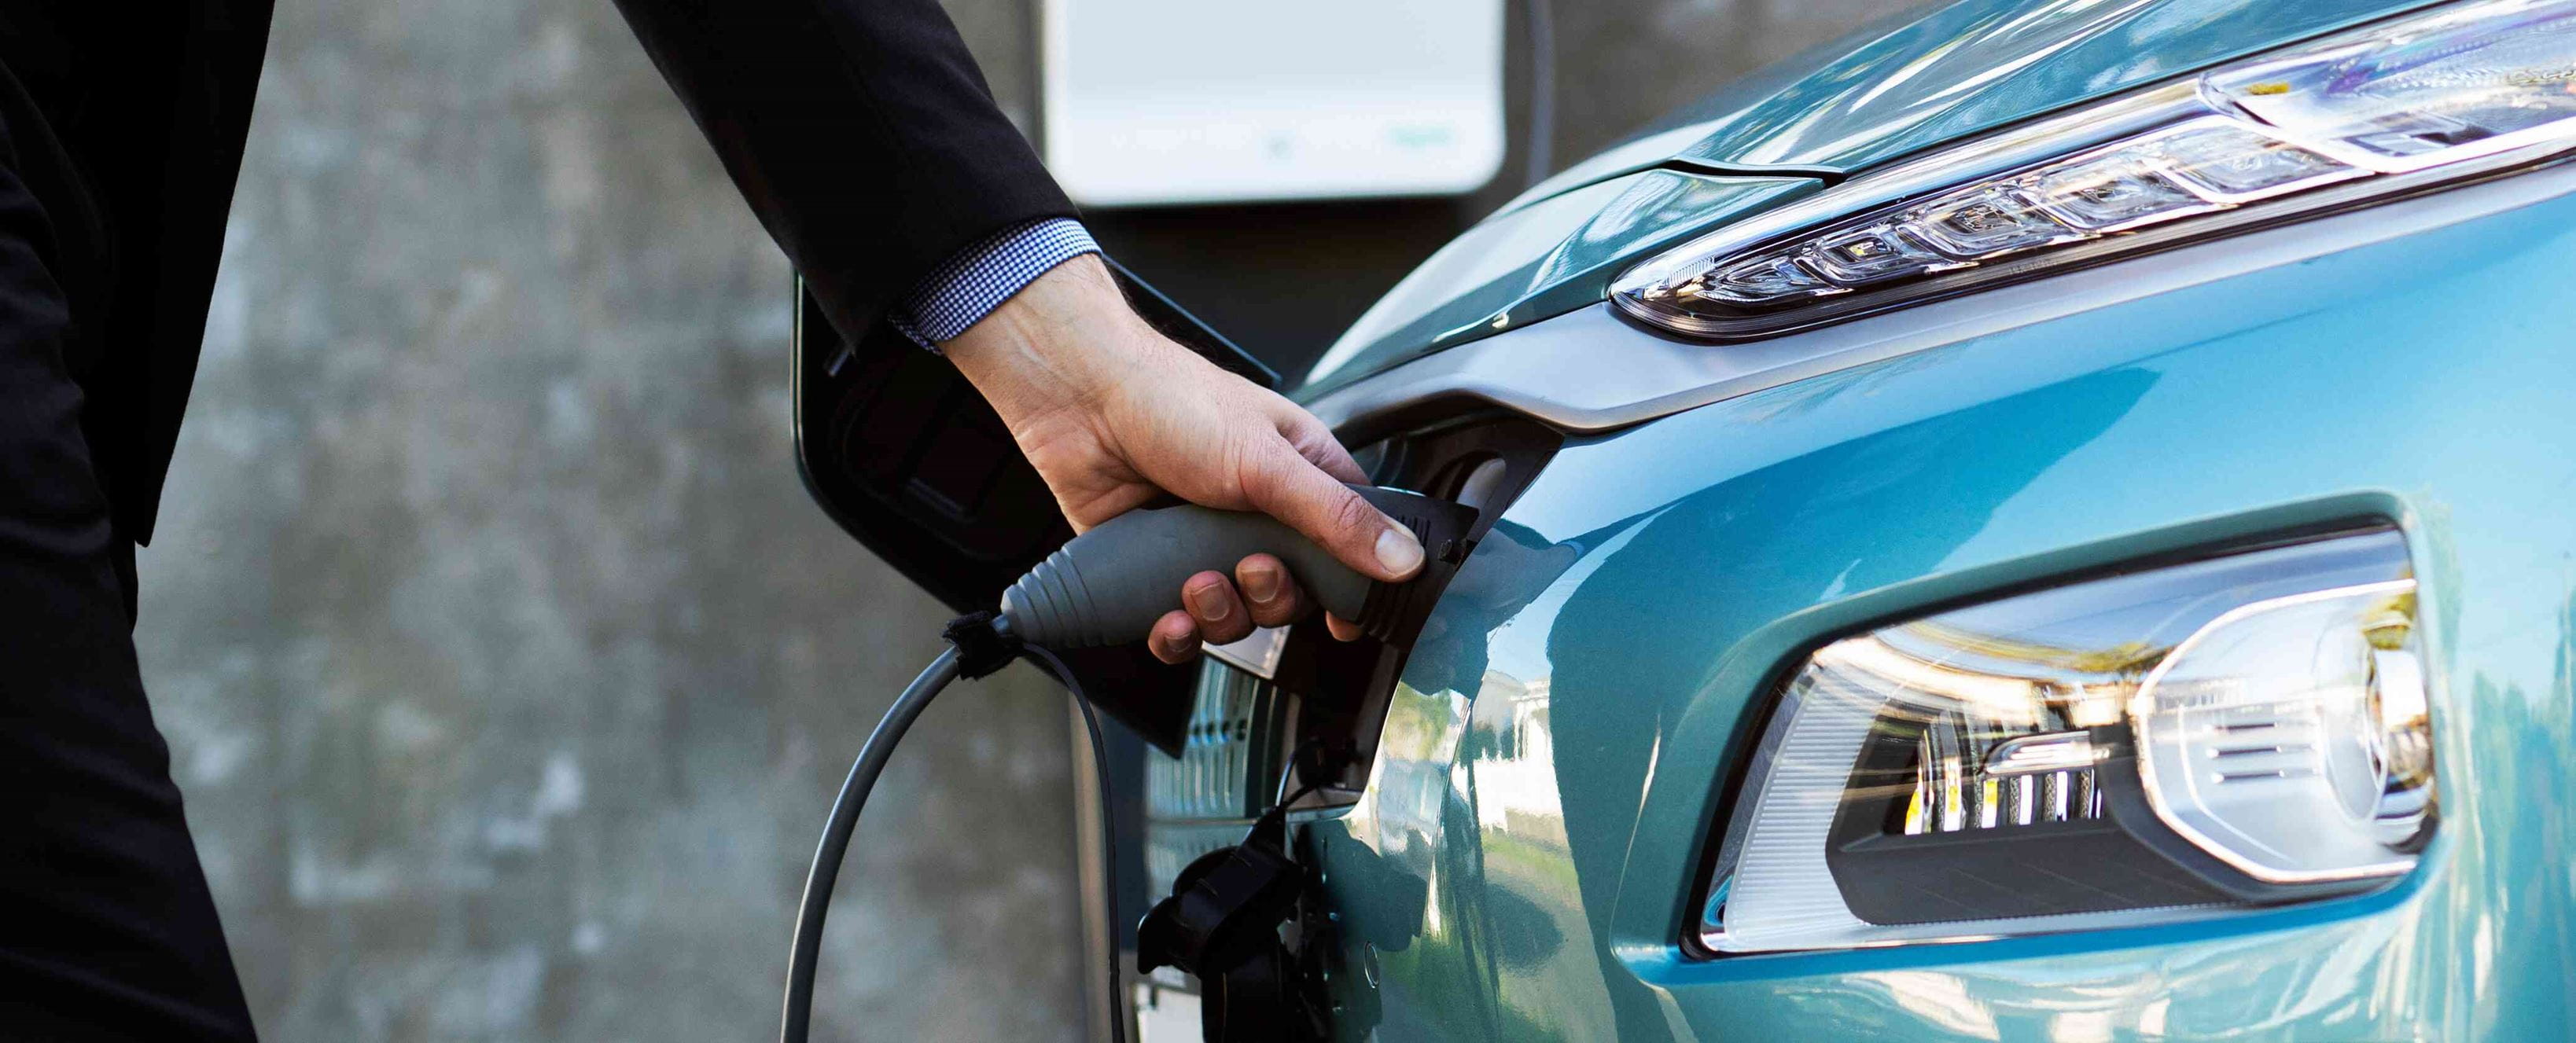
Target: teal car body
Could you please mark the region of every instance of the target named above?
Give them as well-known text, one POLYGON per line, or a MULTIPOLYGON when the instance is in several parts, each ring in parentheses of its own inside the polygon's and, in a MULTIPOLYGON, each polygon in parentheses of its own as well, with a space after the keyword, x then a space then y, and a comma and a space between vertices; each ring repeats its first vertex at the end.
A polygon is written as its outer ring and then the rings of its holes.
MULTIPOLYGON (((2417 6, 2408 4, 1996 3, 1974 0, 1800 58, 1533 190, 1425 265, 1329 355, 1301 395, 1359 442, 1452 407, 1533 417, 1565 438, 1462 567, 1398 671, 1356 800, 1291 816, 1336 930, 1320 976, 1336 1038, 1392 1040, 2047 1039, 2562 1039, 2576 1027, 2576 559, 2576 216, 2576 174, 2560 165, 1922 305, 1771 344, 1691 345, 1619 320, 1604 301, 1611 276, 1634 259, 1934 145, 2417 6), (1821 642, 1888 620, 2196 548, 2366 522, 2402 531, 2418 580, 2441 821, 2414 869, 2383 888, 2196 920, 1955 942, 1713 956, 1690 944, 1708 896, 1710 859, 1785 671, 1821 642)), ((1177 814, 1147 830, 1166 842, 1206 825, 1177 814)), ((1222 692, 1235 667, 1210 664, 1208 692, 1222 692)))
POLYGON ((2576 417, 2570 347, 2576 303, 2565 282, 2498 278, 2576 247, 2576 200, 2564 199, 2440 231, 1973 339, 1775 388, 1567 445, 1504 517, 1514 540, 1575 550, 1560 570, 1478 585, 1473 557, 1405 670, 1374 778, 1436 778, 1437 807, 1393 805, 1381 789, 1307 827, 1324 874, 1416 876, 1434 913, 1357 888, 1332 892, 1376 973, 1340 977, 1346 1009, 1380 1008, 1380 1039, 2059 1039, 2063 1038, 2564 1039, 2576 990, 2576 875, 2569 870, 2576 719, 2576 417), (2228 537, 2366 515, 2398 520, 2415 550, 2439 650, 2444 827, 2420 870, 2386 892, 2209 922, 1945 945, 1696 960, 1681 949, 1731 770, 1782 662, 1819 638, 1930 605, 2228 537))

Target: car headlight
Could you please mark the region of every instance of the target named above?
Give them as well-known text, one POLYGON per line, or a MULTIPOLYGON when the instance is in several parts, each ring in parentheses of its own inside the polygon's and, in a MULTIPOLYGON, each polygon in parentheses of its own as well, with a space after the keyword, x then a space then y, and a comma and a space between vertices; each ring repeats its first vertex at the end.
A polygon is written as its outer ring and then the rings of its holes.
POLYGON ((1710 952, 1733 953, 1956 940, 2162 922, 2375 888, 2412 869, 2434 826, 2430 712, 2415 625, 2414 582, 2401 536, 2376 529, 2136 571, 1976 604, 1846 637, 1817 648, 1787 679, 1755 752, 1715 860, 1698 939, 1710 952))
POLYGON ((2209 71, 2193 80, 2119 97, 1892 166, 1654 256, 1619 276, 1611 298, 1626 314, 1668 331, 1721 341, 1776 334, 2198 238, 2408 194, 2434 184, 2525 164, 2576 146, 2576 0, 2485 0, 2433 9, 2209 71))

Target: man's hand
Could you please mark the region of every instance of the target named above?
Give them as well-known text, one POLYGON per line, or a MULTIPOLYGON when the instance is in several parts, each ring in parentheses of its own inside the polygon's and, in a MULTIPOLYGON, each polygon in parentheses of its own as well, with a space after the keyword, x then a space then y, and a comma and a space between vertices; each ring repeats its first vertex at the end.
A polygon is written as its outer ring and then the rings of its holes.
MULTIPOLYGON (((997 411, 1078 532, 1168 493, 1208 507, 1265 512, 1286 523, 1364 574, 1383 581, 1407 580, 1421 568, 1423 551, 1410 532, 1388 519, 1343 484, 1367 479, 1322 422, 1289 401, 1226 372, 1159 334, 1129 308, 1104 264, 1085 255, 1049 271, 941 349, 997 411)), ((1237 563, 1232 579, 1214 570, 1192 576, 1177 594, 1187 610, 1168 613, 1153 627, 1148 647, 1165 662, 1184 662, 1202 642, 1225 643, 1246 637, 1255 626, 1283 626, 1311 610, 1278 558, 1259 553, 1237 563)), ((1328 621, 1336 635, 1348 640, 1357 631, 1338 619, 1328 621)))

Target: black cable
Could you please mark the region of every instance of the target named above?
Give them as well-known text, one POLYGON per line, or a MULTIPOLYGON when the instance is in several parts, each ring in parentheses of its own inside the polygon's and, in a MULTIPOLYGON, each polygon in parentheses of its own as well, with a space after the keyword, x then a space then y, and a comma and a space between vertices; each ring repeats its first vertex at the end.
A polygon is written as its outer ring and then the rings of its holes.
MULTIPOLYGON (((1103 731, 1091 702, 1077 678, 1054 653, 1038 645, 1022 645, 1023 654, 1042 662, 1046 668, 1072 695, 1084 721, 1090 745, 1100 821, 1099 848, 1094 854, 1103 870, 1102 881, 1114 906, 1116 893, 1115 830, 1115 807, 1111 795, 1109 774, 1110 766, 1103 731)), ((1107 1011, 1112 1043, 1126 1043, 1128 1020, 1117 933, 1113 925, 1105 941, 1108 946, 1107 973, 1107 1011)))
MULTIPOLYGON (((781 1043, 805 1043, 809 1035, 814 981, 831 894, 862 809, 894 748, 930 702, 961 673, 961 650, 972 642, 959 642, 944 650, 895 700, 863 746, 838 794, 810 868, 799 911, 782 1014, 781 1043)), ((989 632, 1048 670, 1074 696, 1088 733, 1101 818, 1100 849, 1095 853, 1107 873, 1114 875, 1114 806, 1111 799, 1105 738, 1094 707, 1075 676, 1053 652, 1039 646, 1018 644, 999 626, 989 632)), ((1112 1043, 1126 1043, 1127 1022, 1115 931, 1107 938, 1111 951, 1106 962, 1112 1043)), ((959 628, 952 624, 950 638, 957 642, 959 628)))
POLYGON ((1322 783, 1308 783, 1301 786, 1274 805, 1275 809, 1288 809, 1297 802, 1322 788, 1322 783))
POLYGON ((1321 787, 1320 780, 1307 780, 1304 759, 1310 751, 1320 749, 1323 736, 1310 734, 1294 747, 1274 789, 1273 807, 1279 807, 1291 804, 1321 787), (1293 794, 1289 794, 1288 787, 1292 777, 1305 784, 1293 794))
POLYGON ((865 742, 836 799, 826 829, 819 842, 801 900, 782 1015, 781 1043, 804 1043, 808 1035, 816 964, 833 888, 861 809, 897 743, 926 707, 959 673, 959 651, 953 646, 942 651, 898 697, 865 742))

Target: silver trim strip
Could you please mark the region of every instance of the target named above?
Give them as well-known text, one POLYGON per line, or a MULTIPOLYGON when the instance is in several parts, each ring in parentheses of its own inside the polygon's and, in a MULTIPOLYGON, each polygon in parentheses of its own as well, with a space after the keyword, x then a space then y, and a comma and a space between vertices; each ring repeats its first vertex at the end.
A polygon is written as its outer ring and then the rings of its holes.
POLYGON ((1576 434, 1610 430, 1815 376, 2456 224, 2576 193, 2576 164, 2562 164, 2278 228, 2210 241, 1766 340, 1722 345, 1689 342, 1645 331, 1614 316, 1607 302, 1425 356, 1313 399, 1308 408, 1347 438, 1372 438, 1406 415, 1447 399, 1481 400, 1576 434))
POLYGON ((2025 775, 2092 768, 2099 758, 2088 731, 2069 731, 2022 736, 2008 740, 1994 747, 1983 766, 1984 775, 1997 777, 2025 775))

